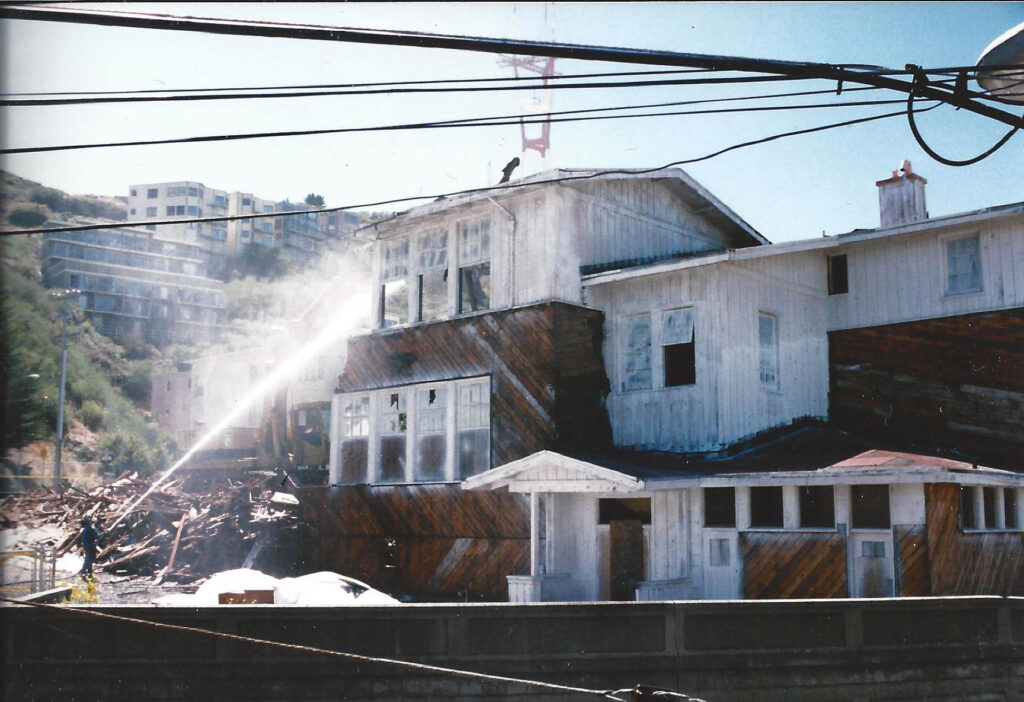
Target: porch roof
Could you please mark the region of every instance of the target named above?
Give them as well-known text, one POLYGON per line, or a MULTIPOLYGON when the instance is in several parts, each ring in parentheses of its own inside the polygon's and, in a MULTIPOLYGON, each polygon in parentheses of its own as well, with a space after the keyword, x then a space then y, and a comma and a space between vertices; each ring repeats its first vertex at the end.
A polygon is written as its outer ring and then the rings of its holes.
POLYGON ((618 452, 600 455, 565 455, 551 451, 542 451, 464 480, 463 489, 494 489, 506 487, 513 492, 635 492, 697 487, 777 485, 806 485, 943 482, 976 485, 1024 487, 1024 471, 1004 470, 937 456, 882 448, 848 433, 819 427, 807 427, 720 459, 659 452, 618 452))

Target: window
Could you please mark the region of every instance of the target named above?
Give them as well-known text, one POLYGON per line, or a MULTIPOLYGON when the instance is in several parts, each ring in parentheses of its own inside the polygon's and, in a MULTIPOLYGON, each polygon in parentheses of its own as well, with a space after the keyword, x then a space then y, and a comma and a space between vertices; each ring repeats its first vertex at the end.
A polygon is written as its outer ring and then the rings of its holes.
POLYGON ((129 213, 129 214, 133 216, 136 215, 136 208, 130 208, 129 213))
POLYGON ((827 272, 828 280, 828 295, 844 294, 848 292, 848 280, 847 257, 846 253, 841 255, 828 256, 827 261, 828 268, 827 272))
POLYGON ((1018 494, 1015 488, 965 486, 960 486, 960 525, 963 530, 1001 530, 1005 529, 1016 530, 1020 528, 1018 509, 1018 494))
POLYGON ((731 487, 703 488, 704 506, 704 527, 723 527, 732 528, 736 527, 735 506, 735 489, 731 487))
POLYGON ((445 388, 430 387, 417 389, 416 424, 417 431, 414 463, 416 480, 443 480, 445 476, 447 433, 447 408, 445 388))
POLYGON ((490 469, 490 449, 489 445, 490 427, 490 413, 489 408, 490 392, 489 381, 471 383, 458 386, 457 449, 457 478, 462 479, 490 469))
POLYGON ((242 207, 247 207, 251 206, 251 198, 247 197, 242 197, 241 202, 242 207))
POLYGON ((625 319, 625 331, 624 368, 622 384, 622 391, 628 391, 650 389, 652 385, 651 356, 651 333, 650 314, 646 314, 632 316, 625 319))
POLYGON ((1005 528, 1010 529, 1016 529, 1020 527, 1017 518, 1017 494, 1015 489, 1011 488, 1003 488, 1004 502, 1004 520, 1005 528))
POLYGON ((187 206, 186 211, 188 216, 202 216, 201 210, 196 206, 187 206))
POLYGON ((167 197, 186 197, 188 190, 185 186, 172 186, 167 188, 167 192, 166 193, 167 197))
POLYGON ((146 225, 146 227, 145 228, 150 231, 156 231, 157 228, 156 225, 146 225))
POLYGON ((459 313, 489 309, 491 285, 490 272, 490 219, 484 219, 468 224, 460 224, 459 229, 461 238, 459 280, 459 313))
POLYGON ((216 195, 214 198, 214 204, 213 202, 214 207, 223 208, 227 207, 227 199, 225 196, 216 195))
POLYGON ((242 230, 241 233, 241 238, 244 239, 249 239, 251 235, 251 234, 250 230, 242 230))
POLYGON ((825 486, 805 486, 799 488, 800 528, 835 528, 834 489, 830 484, 825 486))
POLYGON ((407 417, 408 419, 406 393, 400 391, 386 393, 379 396, 380 408, 380 464, 379 481, 384 482, 400 482, 405 480, 407 417))
POLYGON ((137 196, 137 190, 135 189, 131 189, 130 192, 130 196, 133 197, 137 196))
POLYGON ((759 313, 758 320, 760 359, 760 380, 763 387, 777 390, 779 384, 778 373, 778 347, 777 318, 773 315, 765 313, 759 313))
POLYGON ((190 186, 188 189, 188 196, 193 197, 199 197, 200 193, 199 188, 190 186))
POLYGON ((708 539, 709 553, 709 565, 715 567, 728 567, 730 564, 730 547, 728 539, 708 539))
POLYGON ((757 528, 780 528, 784 526, 783 515, 783 494, 781 486, 759 486, 750 488, 750 526, 757 528))
POLYGON ((889 490, 888 485, 856 485, 851 487, 852 527, 860 529, 887 529, 891 528, 890 517, 889 490))
POLYGON ((157 208, 155 207, 147 207, 146 210, 146 217, 153 217, 157 216, 157 208))
POLYGON ((409 319, 408 284, 408 266, 409 244, 407 239, 383 242, 383 284, 381 290, 381 308, 380 329, 408 323, 409 319))
POLYGON ((693 308, 687 308, 667 311, 662 314, 662 340, 664 367, 664 387, 671 387, 695 384, 695 350, 693 308))
MULTIPOLYGON (((982 489, 983 518, 985 526, 989 528, 997 526, 996 515, 996 488, 986 487, 982 489)), ((98 303, 97 308, 99 309, 98 303)))
POLYGON ((155 188, 147 190, 147 199, 153 199, 157 198, 159 193, 158 189, 155 188))
POLYGON ((982 287, 980 270, 979 241, 978 235, 946 241, 946 265, 947 285, 946 292, 951 295, 981 291, 982 287))
POLYGON ((448 308, 447 295, 448 262, 447 257, 447 230, 424 232, 419 238, 418 243, 419 282, 417 313, 417 321, 429 321, 439 319, 445 316, 448 308))
POLYGON ((340 461, 339 482, 344 484, 363 483, 368 482, 368 449, 370 429, 369 395, 343 397, 341 401, 340 436, 341 437, 339 457, 340 461))

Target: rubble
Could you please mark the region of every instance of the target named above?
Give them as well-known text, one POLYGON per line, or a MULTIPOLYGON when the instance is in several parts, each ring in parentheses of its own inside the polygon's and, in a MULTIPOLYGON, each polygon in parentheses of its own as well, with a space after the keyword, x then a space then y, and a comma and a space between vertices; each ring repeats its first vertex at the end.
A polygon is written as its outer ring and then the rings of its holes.
POLYGON ((80 551, 78 540, 81 518, 87 515, 95 517, 102 536, 95 568, 111 574, 156 576, 157 581, 192 582, 241 563, 261 550, 265 543, 297 528, 297 500, 293 495, 279 492, 279 478, 262 476, 240 479, 225 479, 195 492, 186 492, 179 478, 159 485, 125 516, 132 504, 156 483, 156 478, 140 478, 137 473, 127 473, 108 483, 87 491, 73 486, 60 493, 47 488, 6 498, 0 505, 0 521, 6 525, 48 529, 52 536, 40 545, 57 546, 57 556, 80 551), (107 533, 107 526, 117 524, 107 533))

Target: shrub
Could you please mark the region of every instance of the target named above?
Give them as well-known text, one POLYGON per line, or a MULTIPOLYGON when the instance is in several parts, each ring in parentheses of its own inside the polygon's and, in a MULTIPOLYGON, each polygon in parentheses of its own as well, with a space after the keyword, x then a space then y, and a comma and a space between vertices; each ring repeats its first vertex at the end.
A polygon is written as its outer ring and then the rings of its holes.
POLYGON ((90 430, 95 431, 102 426, 105 414, 103 407, 97 402, 91 400, 87 400, 82 403, 80 414, 83 422, 90 430))
POLYGON ((36 208, 21 207, 13 210, 8 216, 8 220, 11 224, 21 228, 32 228, 40 226, 47 221, 47 217, 40 209, 36 208))

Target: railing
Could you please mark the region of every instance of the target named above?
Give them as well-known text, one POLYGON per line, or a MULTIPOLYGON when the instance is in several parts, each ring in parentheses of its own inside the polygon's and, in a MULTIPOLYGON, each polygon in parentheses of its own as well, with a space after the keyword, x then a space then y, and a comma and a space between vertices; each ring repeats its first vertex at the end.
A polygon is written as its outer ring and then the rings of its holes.
MULTIPOLYGON (((6 564, 16 558, 31 558, 31 571, 30 578, 27 582, 27 588, 31 592, 37 592, 54 588, 56 580, 56 547, 41 546, 30 550, 6 551, 0 552, 0 564, 4 565, 6 571, 6 564)), ((22 586, 26 581, 19 580, 14 582, 5 582, 3 586, 22 586)), ((21 587, 17 589, 25 589, 21 587)))
POLYGON ((694 585, 691 579, 680 579, 661 580, 651 581, 641 581, 636 585, 636 601, 658 601, 692 599, 696 596, 694 585))
POLYGON ((511 575, 507 576, 509 591, 509 602, 518 603, 567 601, 575 601, 580 599, 578 583, 568 574, 550 574, 541 576, 519 575, 511 575))

